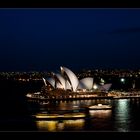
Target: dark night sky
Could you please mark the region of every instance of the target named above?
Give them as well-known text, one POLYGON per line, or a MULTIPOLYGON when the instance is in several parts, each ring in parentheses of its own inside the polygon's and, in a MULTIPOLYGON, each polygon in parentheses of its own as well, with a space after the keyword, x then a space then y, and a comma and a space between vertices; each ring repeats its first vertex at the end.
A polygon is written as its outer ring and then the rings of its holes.
POLYGON ((41 70, 45 71, 48 70, 54 70, 59 69, 59 66, 65 66, 73 70, 77 69, 90 68, 133 68, 140 68, 140 9, 99 9, 101 8, 83 9, 59 9, 48 9, 16 9, 0 9, 0 71, 25 71, 34 70, 36 71, 41 70))

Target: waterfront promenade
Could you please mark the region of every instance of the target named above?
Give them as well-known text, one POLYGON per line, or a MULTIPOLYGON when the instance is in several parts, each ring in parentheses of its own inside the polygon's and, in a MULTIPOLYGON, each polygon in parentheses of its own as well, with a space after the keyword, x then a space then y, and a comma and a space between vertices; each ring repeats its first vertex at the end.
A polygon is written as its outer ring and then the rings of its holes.
POLYGON ((131 92, 127 93, 129 92, 121 92, 111 93, 113 92, 108 93, 108 95, 103 96, 99 96, 94 94, 88 93, 90 94, 75 95, 76 94, 72 95, 67 94, 69 95, 58 96, 52 95, 47 95, 43 96, 39 91, 37 94, 33 93, 26 94, 28 95, 26 97, 29 99, 45 100, 57 101, 64 100, 82 100, 97 99, 113 99, 111 100, 116 99, 125 99, 132 98, 130 99, 136 98, 140 98, 140 93, 138 92, 133 93, 131 92))

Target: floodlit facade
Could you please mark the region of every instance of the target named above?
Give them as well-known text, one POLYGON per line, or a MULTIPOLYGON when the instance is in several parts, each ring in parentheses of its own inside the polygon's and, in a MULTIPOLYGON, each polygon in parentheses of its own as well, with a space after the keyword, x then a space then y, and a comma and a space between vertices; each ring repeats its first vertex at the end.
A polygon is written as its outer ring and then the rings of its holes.
POLYGON ((65 67, 59 67, 61 68, 61 72, 63 76, 65 76, 68 80, 71 86, 73 92, 74 90, 74 93, 77 89, 79 82, 79 81, 76 75, 69 69, 65 67))
POLYGON ((60 67, 61 70, 60 75, 58 72, 57 74, 53 73, 53 76, 50 78, 44 79, 43 77, 43 79, 45 86, 51 85, 50 86, 54 89, 58 89, 69 90, 73 92, 78 92, 79 90, 84 91, 92 91, 98 89, 100 91, 108 91, 111 87, 112 84, 106 84, 101 86, 97 86, 97 88, 95 88, 95 86, 94 81, 92 77, 87 77, 80 80, 78 80, 77 76, 69 69, 65 67, 60 67))
POLYGON ((79 81, 78 89, 86 89, 91 90, 93 87, 93 78, 89 77, 85 78, 84 78, 79 81))
POLYGON ((68 90, 72 90, 72 88, 68 80, 66 80, 66 84, 65 89, 68 90))
POLYGON ((106 84, 104 85, 99 87, 99 90, 102 91, 107 91, 111 88, 112 84, 108 83, 110 84, 106 84))
POLYGON ((55 88, 55 80, 52 78, 47 78, 46 83, 48 83, 50 85, 54 88, 55 88))
POLYGON ((59 81, 60 81, 60 85, 61 84, 63 89, 66 89, 66 84, 65 86, 66 82, 65 84, 65 79, 63 78, 64 77, 59 74, 55 74, 59 81))

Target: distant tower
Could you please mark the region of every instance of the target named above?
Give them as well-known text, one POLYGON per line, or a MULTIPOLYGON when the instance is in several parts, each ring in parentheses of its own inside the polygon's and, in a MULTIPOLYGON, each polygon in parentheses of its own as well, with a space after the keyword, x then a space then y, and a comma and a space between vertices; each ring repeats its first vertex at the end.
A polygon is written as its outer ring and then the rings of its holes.
POLYGON ((135 89, 135 79, 132 83, 132 88, 135 89))

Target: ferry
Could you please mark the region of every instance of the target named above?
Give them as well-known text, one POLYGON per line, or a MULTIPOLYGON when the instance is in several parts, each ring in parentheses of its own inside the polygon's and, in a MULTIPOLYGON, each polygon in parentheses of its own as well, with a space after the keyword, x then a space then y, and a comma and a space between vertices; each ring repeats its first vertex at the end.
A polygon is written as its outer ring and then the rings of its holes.
POLYGON ((81 112, 77 113, 73 113, 59 114, 49 114, 39 113, 35 115, 32 115, 33 118, 41 120, 48 119, 77 119, 84 118, 87 116, 83 113, 79 113, 81 112))
POLYGON ((112 109, 112 106, 110 105, 96 104, 98 105, 89 106, 88 109, 91 110, 105 110, 112 109))

